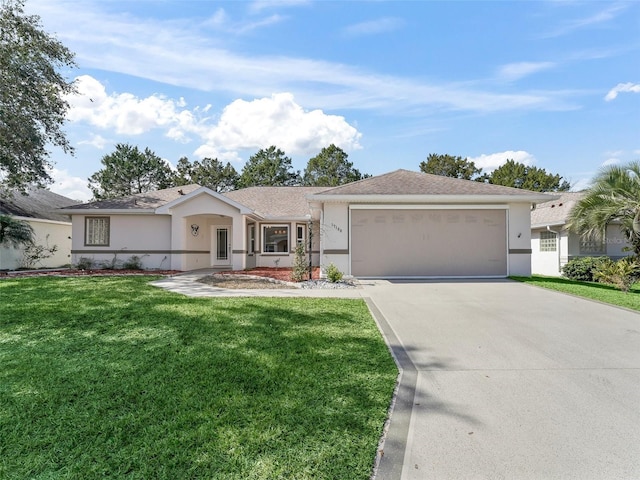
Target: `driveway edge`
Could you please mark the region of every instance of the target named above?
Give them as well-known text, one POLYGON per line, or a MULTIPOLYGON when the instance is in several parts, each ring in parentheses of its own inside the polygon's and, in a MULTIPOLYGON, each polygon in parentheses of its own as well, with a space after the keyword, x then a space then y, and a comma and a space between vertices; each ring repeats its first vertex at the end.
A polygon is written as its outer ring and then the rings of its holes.
POLYGON ((380 443, 376 460, 376 465, 372 478, 378 480, 395 480, 401 478, 406 450, 417 382, 417 370, 392 328, 371 298, 368 297, 364 299, 381 332, 386 343, 400 371, 398 382, 391 404, 387 429, 380 443))

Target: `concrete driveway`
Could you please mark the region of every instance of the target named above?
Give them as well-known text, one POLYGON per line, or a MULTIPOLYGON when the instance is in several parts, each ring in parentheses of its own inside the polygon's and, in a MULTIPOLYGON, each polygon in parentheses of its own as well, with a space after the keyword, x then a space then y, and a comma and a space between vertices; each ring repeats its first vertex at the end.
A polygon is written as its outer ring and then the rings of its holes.
POLYGON ((368 302, 404 371, 376 479, 640 479, 640 314, 509 281, 397 282, 363 280, 368 302))

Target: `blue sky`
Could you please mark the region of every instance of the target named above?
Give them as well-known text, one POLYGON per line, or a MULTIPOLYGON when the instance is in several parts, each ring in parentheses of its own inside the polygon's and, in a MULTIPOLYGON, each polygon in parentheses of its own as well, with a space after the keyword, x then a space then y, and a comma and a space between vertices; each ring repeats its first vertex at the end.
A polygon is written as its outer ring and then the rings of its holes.
POLYGON ((359 171, 376 175, 400 168, 414 170, 431 153, 467 156, 488 172, 510 158, 560 174, 578 188, 585 186, 602 165, 640 160, 640 2, 571 1, 342 1, 155 1, 27 0, 26 11, 40 15, 45 29, 54 34, 77 55, 78 68, 67 75, 78 78, 79 95, 72 98, 66 130, 77 151, 75 158, 53 150, 55 191, 79 199, 88 200, 87 178, 101 168, 100 159, 113 151, 117 142, 149 148, 174 166, 182 155, 194 160, 209 156, 231 162, 239 172, 247 159, 261 148, 275 145, 284 150, 299 170, 323 147, 333 143, 343 148, 359 171))

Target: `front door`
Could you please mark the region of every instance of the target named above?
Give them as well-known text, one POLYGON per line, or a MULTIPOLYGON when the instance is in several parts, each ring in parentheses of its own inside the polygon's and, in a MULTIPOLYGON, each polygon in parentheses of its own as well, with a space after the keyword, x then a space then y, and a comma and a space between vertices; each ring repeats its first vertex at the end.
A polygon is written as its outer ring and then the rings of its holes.
POLYGON ((213 247, 212 262, 213 266, 227 266, 231 264, 231 259, 230 255, 231 249, 230 238, 231 240, 230 227, 226 226, 221 227, 215 227, 214 243, 213 247))

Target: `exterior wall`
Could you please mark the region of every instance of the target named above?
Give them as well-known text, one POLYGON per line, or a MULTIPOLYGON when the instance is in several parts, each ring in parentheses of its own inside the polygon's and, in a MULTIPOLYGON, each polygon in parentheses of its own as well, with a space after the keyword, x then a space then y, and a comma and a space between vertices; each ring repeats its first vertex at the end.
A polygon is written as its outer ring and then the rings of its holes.
POLYGON ((562 267, 568 260, 568 248, 569 238, 567 230, 561 230, 559 226, 550 229, 559 233, 556 245, 556 251, 544 252, 540 252, 540 240, 541 232, 546 232, 547 228, 532 230, 531 238, 532 258, 532 273, 537 275, 556 276, 560 276, 562 267))
POLYGON ((349 208, 348 204, 336 203, 337 204, 325 203, 323 209, 320 224, 319 224, 321 244, 319 261, 324 273, 324 269, 332 263, 341 271, 350 276, 349 234, 349 208))
POLYGON ((146 269, 170 269, 172 255, 171 250, 170 232, 171 218, 165 215, 146 214, 116 215, 102 215, 97 212, 90 215, 73 215, 72 228, 72 263, 77 264, 82 257, 92 259, 97 266, 111 263, 116 259, 121 262, 126 260, 135 255, 141 258, 142 265, 146 269), (85 246, 85 220, 86 216, 106 216, 110 218, 110 241, 108 246, 85 246))
MULTIPOLYGON (((622 258, 628 256, 633 252, 623 250, 629 246, 631 245, 627 242, 622 233, 619 225, 610 225, 607 227, 605 244, 606 250, 601 256, 605 255, 615 259, 622 258)), ((600 256, 596 254, 586 254, 580 252, 580 236, 572 232, 569 236, 568 257, 571 258, 582 256, 600 256)))
POLYGON ((172 208, 170 213, 172 219, 170 228, 172 250, 176 252, 172 256, 171 268, 177 270, 188 270, 212 267, 211 249, 212 245, 212 225, 231 225, 232 247, 228 268, 236 270, 244 269, 246 254, 242 249, 245 233, 243 216, 238 209, 207 194, 202 194, 172 208), (191 235, 191 223, 197 223, 200 227, 200 232, 197 238, 191 235), (198 221, 203 222, 202 226, 198 221))
MULTIPOLYGON (((43 220, 23 217, 15 217, 19 220, 25 220, 32 226, 34 233, 35 244, 50 247, 57 246, 58 250, 49 258, 43 260, 39 263, 35 265, 35 268, 57 268, 71 263, 72 233, 72 223, 43 220)), ((0 247, 0 270, 11 270, 23 267, 22 266, 24 247, 14 248, 0 247)))
POLYGON ((508 274, 516 276, 531 276, 531 219, 531 207, 529 203, 516 203, 509 204, 508 217, 508 274))
POLYGON ((631 252, 624 251, 625 247, 630 246, 622 234, 618 225, 610 225, 607 229, 605 246, 607 250, 601 254, 588 254, 580 252, 580 236, 567 230, 559 225, 550 229, 560 233, 558 245, 559 245, 559 251, 551 252, 540 252, 540 232, 547 231, 545 227, 532 230, 531 246, 532 248, 532 273, 535 274, 553 276, 561 276, 563 267, 571 258, 591 256, 608 256, 615 260, 629 255, 631 252))

